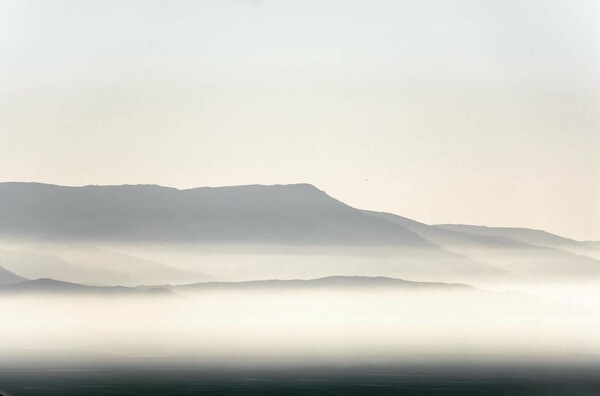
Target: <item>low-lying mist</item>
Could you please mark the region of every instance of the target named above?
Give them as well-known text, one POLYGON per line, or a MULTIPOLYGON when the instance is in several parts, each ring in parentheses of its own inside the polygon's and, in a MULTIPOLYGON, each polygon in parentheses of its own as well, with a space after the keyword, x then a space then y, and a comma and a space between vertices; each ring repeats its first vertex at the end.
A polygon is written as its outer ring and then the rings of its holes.
MULTIPOLYGON (((600 337, 596 336, 600 323, 600 283, 593 277, 561 277, 562 266, 546 267, 532 260, 526 271, 518 271, 519 263, 508 261, 501 267, 447 252, 377 247, 235 246, 231 245, 139 244, 47 244, 30 242, 1 244, 0 265, 15 276, 26 278, 24 283, 6 284, 0 288, 0 366, 12 369, 16 367, 76 367, 100 364, 137 366, 147 364, 258 364, 262 362, 279 365, 310 364, 413 363, 446 361, 535 362, 545 361, 591 363, 600 361, 600 337), (212 284, 177 286, 191 283, 277 279, 310 279, 331 276, 393 277, 415 282, 451 282, 471 285, 434 287, 395 283, 391 287, 371 278, 362 288, 325 282, 325 287, 284 283, 276 287, 258 282, 258 287, 212 284)), ((489 251, 490 262, 505 263, 489 251)))
POLYGON ((343 364, 366 362, 418 362, 422 361, 484 359, 500 361, 549 359, 587 361, 596 359, 600 353, 600 338, 596 335, 600 324, 600 309, 575 306, 518 293, 487 292, 475 289, 461 290, 395 291, 382 289, 333 291, 277 290, 180 292, 166 297, 118 297, 36 296, 0 297, 0 364, 10 366, 43 364, 64 365, 117 364, 134 359, 138 365, 146 361, 211 363, 275 361, 282 364, 304 362, 336 362, 343 364))

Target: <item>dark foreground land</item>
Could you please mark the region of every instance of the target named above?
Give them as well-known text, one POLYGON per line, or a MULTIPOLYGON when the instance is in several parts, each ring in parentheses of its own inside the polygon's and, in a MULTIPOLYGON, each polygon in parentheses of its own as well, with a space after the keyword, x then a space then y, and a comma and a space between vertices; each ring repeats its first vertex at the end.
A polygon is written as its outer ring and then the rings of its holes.
POLYGON ((91 369, 87 368, 46 370, 40 369, 1 370, 0 375, 0 393, 5 396, 59 395, 63 396, 128 395, 338 395, 471 396, 600 396, 600 368, 591 366, 581 367, 540 367, 512 366, 495 367, 470 365, 459 367, 406 367, 332 367, 292 368, 172 368, 113 368, 91 369))

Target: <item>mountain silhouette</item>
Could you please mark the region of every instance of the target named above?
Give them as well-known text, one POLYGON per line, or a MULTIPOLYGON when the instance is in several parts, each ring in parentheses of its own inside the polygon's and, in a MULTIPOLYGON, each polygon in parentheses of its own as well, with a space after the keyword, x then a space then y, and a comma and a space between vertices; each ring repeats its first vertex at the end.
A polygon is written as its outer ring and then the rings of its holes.
POLYGON ((497 227, 481 226, 458 224, 440 224, 435 227, 459 232, 471 235, 507 238, 532 245, 557 249, 562 249, 577 254, 588 255, 595 258, 600 258, 600 245, 596 243, 588 241, 579 241, 554 234, 542 230, 514 227, 497 227))
POLYGON ((331 276, 322 278, 305 280, 293 279, 295 280, 263 280, 236 282, 208 282, 185 285, 171 286, 168 288, 176 292, 187 291, 201 292, 199 291, 227 291, 256 290, 335 290, 387 289, 418 290, 444 289, 442 290, 477 290, 473 287, 465 284, 432 282, 417 282, 394 278, 386 277, 348 276, 331 276))
POLYGON ((466 284, 431 282, 418 282, 386 277, 344 276, 332 276, 323 278, 304 280, 281 280, 277 279, 235 282, 208 282, 179 285, 165 285, 132 287, 112 286, 91 286, 45 278, 33 280, 28 280, 0 286, 0 295, 69 295, 112 296, 171 296, 175 293, 214 291, 248 291, 252 290, 265 291, 338 290, 356 291, 361 290, 417 290, 474 291, 478 289, 466 284))
POLYGON ((35 183, 0 183, 0 236, 11 238, 29 238, 47 240, 82 240, 215 243, 247 243, 317 245, 382 245, 432 248, 432 244, 411 231, 368 215, 332 198, 322 191, 309 184, 263 186, 259 185, 213 188, 205 187, 185 190, 149 185, 66 187, 35 183))
POLYGON ((27 279, 16 274, 2 267, 0 267, 0 286, 4 285, 17 283, 25 281, 27 281, 27 279))
POLYGON ((424 238, 447 250, 461 254, 505 270, 523 278, 552 279, 556 280, 573 278, 590 277, 594 279, 600 278, 600 262, 595 257, 592 248, 586 247, 588 243, 571 240, 542 231, 522 229, 499 229, 488 227, 443 225, 435 226, 424 224, 395 214, 365 211, 374 216, 398 224, 418 234, 424 238))
POLYGON ((67 282, 59 281, 47 278, 32 280, 0 286, 0 295, 20 295, 57 294, 101 296, 167 296, 172 294, 169 290, 157 287, 153 288, 132 288, 117 286, 90 286, 67 282))

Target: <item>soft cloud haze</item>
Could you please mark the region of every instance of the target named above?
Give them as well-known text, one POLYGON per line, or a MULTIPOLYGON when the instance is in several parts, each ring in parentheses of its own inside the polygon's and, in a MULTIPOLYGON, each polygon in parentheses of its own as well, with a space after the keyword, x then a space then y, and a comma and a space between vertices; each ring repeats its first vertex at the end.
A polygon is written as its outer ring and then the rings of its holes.
POLYGON ((309 182, 356 207, 390 211, 431 223, 466 223, 534 227, 582 239, 600 239, 600 1, 300 1, 104 1, 100 2, 4 0, 0 6, 0 180, 36 181, 70 185, 95 184, 154 183, 184 188, 193 186, 309 182))

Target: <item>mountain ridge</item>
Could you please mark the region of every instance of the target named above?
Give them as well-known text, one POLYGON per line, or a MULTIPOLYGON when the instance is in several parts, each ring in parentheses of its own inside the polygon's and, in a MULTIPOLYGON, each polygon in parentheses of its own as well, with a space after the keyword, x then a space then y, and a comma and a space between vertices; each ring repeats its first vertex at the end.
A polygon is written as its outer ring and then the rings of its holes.
POLYGON ((66 187, 44 184, 11 182, 0 184, 0 236, 13 237, 72 240, 87 239, 196 242, 209 243, 255 243, 328 244, 400 245, 433 249, 434 245, 410 231, 368 216, 308 184, 280 185, 265 186, 259 185, 220 187, 201 187, 184 190, 143 185, 66 187))
POLYGON ((19 275, 18 275, 11 271, 3 267, 0 267, 0 286, 27 281, 28 279, 19 275))
POLYGON ((600 259, 600 246, 591 241, 581 241, 569 238, 539 229, 520 227, 501 227, 459 224, 438 224, 433 226, 440 229, 456 231, 472 235, 510 238, 515 241, 541 247, 565 250, 575 254, 600 259))
POLYGON ((433 289, 456 290, 480 290, 470 285, 461 283, 429 282, 410 281, 402 279, 389 277, 349 276, 331 276, 313 279, 273 279, 231 282, 205 282, 176 285, 158 285, 131 287, 119 286, 93 286, 61 281, 49 278, 43 278, 4 285, 0 285, 0 295, 73 294, 100 295, 162 295, 166 296, 175 294, 179 291, 224 291, 247 290, 293 290, 316 289, 324 290, 391 289, 429 290, 433 289))
POLYGON ((433 242, 439 246, 450 251, 463 254, 473 259, 487 263, 525 278, 532 278, 536 276, 540 278, 556 279, 572 277, 576 278, 587 277, 600 278, 600 262, 596 257, 581 249, 564 249, 560 247, 548 245, 535 245, 522 240, 511 238, 504 234, 476 233, 476 227, 469 232, 464 232, 462 228, 446 227, 430 225, 390 213, 366 211, 372 215, 397 223, 415 232, 424 238, 433 242))
POLYGON ((41 294, 45 295, 50 294, 77 294, 105 296, 111 295, 114 296, 136 296, 170 295, 173 293, 168 290, 156 287, 142 289, 120 286, 89 286, 76 283, 60 281, 49 278, 42 278, 0 286, 0 295, 36 295, 41 294))
POLYGON ((393 287, 414 288, 444 288, 476 290, 476 288, 468 284, 440 282, 431 282, 409 281, 404 279, 382 276, 341 276, 337 275, 311 279, 273 279, 231 282, 205 282, 181 285, 167 286, 172 290, 182 290, 215 289, 222 290, 227 289, 231 290, 246 289, 284 289, 288 288, 295 289, 336 289, 340 288, 355 289, 370 288, 374 287, 381 288, 393 287))

